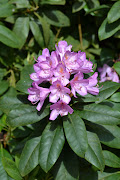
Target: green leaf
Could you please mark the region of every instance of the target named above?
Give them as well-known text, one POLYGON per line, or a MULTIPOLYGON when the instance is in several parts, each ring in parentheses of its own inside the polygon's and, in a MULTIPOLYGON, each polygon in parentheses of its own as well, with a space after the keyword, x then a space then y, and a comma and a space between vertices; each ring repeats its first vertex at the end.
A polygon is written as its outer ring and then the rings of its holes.
POLYGON ((98 175, 98 180, 119 180, 120 178, 120 172, 119 171, 114 173, 104 172, 100 172, 99 170, 98 175))
POLYGON ((19 46, 19 40, 15 33, 11 31, 11 30, 6 27, 2 25, 0 25, 0 41, 6 45, 9 46, 13 48, 19 48, 20 44, 19 46))
POLYGON ((20 79, 16 85, 16 89, 27 94, 28 94, 28 88, 30 88, 32 83, 32 80, 30 78, 30 74, 34 72, 33 65, 26 65, 22 70, 21 72, 20 79))
POLYGON ((118 126, 108 125, 99 125, 91 123, 90 126, 92 128, 93 132, 95 132, 98 136, 100 140, 100 142, 110 147, 120 149, 120 128, 118 126))
POLYGON ((28 36, 29 30, 29 17, 18 17, 14 25, 13 31, 17 36, 19 39, 19 43, 21 49, 25 43, 28 36))
POLYGON ((3 156, 2 161, 4 168, 9 175, 11 177, 15 180, 22 180, 22 178, 15 164, 15 162, 5 157, 4 158, 3 156))
POLYGON ((116 62, 113 66, 116 72, 120 75, 120 62, 116 62))
POLYGON ((69 19, 65 14, 58 10, 50 9, 51 10, 47 9, 47 11, 44 11, 44 17, 47 22, 52 25, 60 27, 65 27, 70 26, 70 20, 69 19))
POLYGON ((30 8, 30 5, 28 0, 10 0, 9 4, 10 3, 15 3, 18 9, 21 8, 30 8))
POLYGON ((115 125, 120 124, 120 112, 115 110, 110 107, 105 105, 98 104, 92 103, 94 104, 86 105, 83 107, 83 111, 82 109, 79 114, 81 118, 83 118, 87 120, 98 124, 109 125, 115 125))
POLYGON ((8 3, 8 0, 0 0, 0 4, 4 4, 8 3))
POLYGON ((73 152, 70 148, 65 148, 58 160, 54 166, 53 171, 54 179, 57 180, 78 180, 79 178, 79 163, 77 155, 74 153, 73 152))
POLYGON ((85 2, 86 2, 89 9, 99 7, 100 5, 100 4, 99 0, 85 0, 85 2))
POLYGON ((63 131, 62 126, 59 125, 57 121, 55 122, 49 122, 42 134, 40 143, 40 147, 39 162, 42 169, 46 172, 48 172, 54 164, 58 158, 62 150, 65 140, 63 131))
POLYGON ((73 98, 75 103, 75 101, 78 102, 95 102, 100 99, 98 98, 97 97, 90 94, 84 95, 86 96, 80 96, 78 93, 77 98, 78 99, 74 98, 73 98))
POLYGON ((0 100, 0 109, 6 114, 8 114, 10 110, 16 107, 16 108, 21 104, 23 103, 17 98, 17 93, 15 89, 11 87, 7 93, 4 93, 6 94, 2 96, 0 100))
POLYGON ((101 25, 98 31, 98 34, 100 41, 108 38, 115 34, 119 29, 120 31, 120 19, 110 24, 108 22, 107 18, 106 18, 101 25))
POLYGON ((3 166, 2 161, 2 157, 4 156, 5 157, 9 157, 7 158, 12 159, 9 153, 4 149, 0 149, 0 179, 3 180, 14 180, 12 178, 10 179, 9 175, 7 174, 3 166))
POLYGON ((0 88, 1 86, 0 91, 0 95, 1 95, 8 89, 9 83, 7 81, 3 80, 4 81, 0 81, 0 88))
POLYGON ((47 116, 49 115, 49 108, 45 108, 44 110, 44 108, 39 112, 38 113, 35 106, 32 106, 23 104, 19 106, 20 107, 14 108, 12 109, 8 115, 7 122, 11 127, 23 126, 28 124, 32 124, 41 120, 47 116))
POLYGON ((103 5, 105 4, 101 5, 95 8, 91 9, 90 10, 86 12, 86 15, 91 13, 92 12, 97 11, 102 9, 106 9, 110 7, 107 5, 103 5))
POLYGON ((4 76, 5 76, 7 71, 5 70, 7 69, 0 68, 0 80, 2 80, 4 76))
POLYGON ((39 149, 40 141, 40 137, 36 137, 28 141, 26 142, 28 143, 26 143, 21 155, 19 165, 19 170, 22 176, 26 176, 28 174, 38 165, 39 149))
POLYGON ((87 138, 87 134, 85 126, 83 121, 80 117, 80 112, 78 111, 73 111, 75 112, 71 115, 67 115, 69 116, 64 117, 64 121, 63 123, 64 127, 65 135, 69 144, 71 148, 78 156, 83 157, 84 157, 85 152, 87 149, 88 145, 87 138))
POLYGON ((112 61, 113 60, 115 55, 113 50, 110 48, 105 48, 105 47, 101 49, 100 58, 102 64, 105 64, 108 59, 108 61, 111 60, 112 61))
POLYGON ((98 138, 96 134, 88 131, 87 133, 88 141, 88 148, 85 154, 85 159, 96 167, 102 171, 103 171, 105 166, 104 157, 103 157, 101 145, 98 138))
POLYGON ((50 26, 48 22, 37 13, 35 11, 34 13, 38 18, 42 26, 43 32, 44 37, 45 45, 48 46, 50 38, 50 26))
POLYGON ((85 5, 86 4, 85 1, 78 0, 78 1, 73 4, 72 9, 73 14, 74 13, 80 11, 82 8, 83 10, 83 8, 85 5))
POLYGON ((3 115, 0 119, 0 133, 3 129, 4 131, 4 127, 6 126, 6 117, 7 117, 4 113, 3 115))
POLYGON ((64 0, 41 0, 40 3, 43 4, 57 5, 65 5, 66 1, 64 0))
POLYGON ((120 92, 118 92, 114 94, 110 97, 109 101, 110 100, 114 102, 120 102, 120 92))
POLYGON ((116 168, 120 168, 120 157, 119 159, 116 155, 109 151, 105 150, 104 149, 103 153, 105 161, 105 165, 109 166, 110 167, 116 168))
POLYGON ((7 3, 5 4, 0 5, 0 18, 5 17, 11 16, 13 14, 14 10, 15 10, 13 5, 7 3))
POLYGON ((96 103, 99 103, 111 96, 112 94, 120 88, 120 83, 113 82, 107 81, 106 82, 100 83, 101 88, 100 89, 99 93, 96 97, 100 100, 96 101, 96 103))
POLYGON ((38 25, 35 21, 30 21, 30 28, 33 34, 35 39, 38 43, 40 46, 41 47, 43 48, 44 46, 44 41, 43 36, 41 30, 38 25))
POLYGON ((113 22, 118 20, 120 17, 120 1, 116 1, 118 2, 114 3, 112 7, 108 13, 107 17, 108 21, 108 23, 113 23, 113 22))

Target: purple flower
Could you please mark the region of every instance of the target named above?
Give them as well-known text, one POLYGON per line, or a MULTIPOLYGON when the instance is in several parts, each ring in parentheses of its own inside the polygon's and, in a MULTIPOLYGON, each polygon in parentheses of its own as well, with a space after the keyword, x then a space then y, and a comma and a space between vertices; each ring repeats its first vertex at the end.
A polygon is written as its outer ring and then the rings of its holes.
POLYGON ((119 77, 116 72, 115 72, 113 68, 110 67, 106 64, 104 64, 103 68, 98 68, 98 70, 100 73, 100 81, 98 82, 110 81, 111 79, 111 81, 119 83, 119 77))
POLYGON ((52 79, 52 83, 58 80, 62 82, 61 83, 65 86, 69 83, 70 74, 67 72, 65 66, 62 64, 58 64, 57 68, 55 69, 53 73, 54 73, 54 77, 52 79))
POLYGON ((69 103, 71 100, 70 96, 67 94, 70 94, 70 89, 66 87, 63 86, 60 81, 56 81, 50 86, 50 90, 51 94, 49 96, 49 101, 53 103, 56 103, 59 98, 61 99, 59 100, 61 100, 67 104, 69 104, 69 103))
POLYGON ((97 80, 98 73, 96 71, 92 76, 87 79, 88 81, 89 79, 89 84, 85 87, 87 88, 87 92, 94 95, 98 95, 99 91, 98 87, 94 87, 96 86, 98 81, 97 80))
MULTIPOLYGON (((71 51, 72 45, 68 45, 66 41, 61 41, 55 46, 56 50, 51 52, 51 55, 46 47, 42 52, 42 55, 39 56, 35 65, 34 63, 34 70, 35 72, 30 75, 30 77, 34 82, 32 83, 32 87, 28 89, 29 94, 28 99, 34 104, 38 103, 37 108, 38 111, 40 111, 45 100, 49 93, 49 101, 54 104, 49 107, 52 111, 50 115, 50 120, 55 120, 59 114, 62 116, 68 115, 68 111, 71 115, 73 113, 73 109, 68 105, 71 100, 71 95, 73 94, 77 99, 76 92, 82 96, 84 96, 88 93, 95 95, 99 94, 99 90, 97 86, 97 78, 98 74, 94 73, 92 76, 87 79, 84 78, 84 74, 82 73, 86 73, 93 72, 93 64, 92 62, 87 60, 86 58, 86 54, 85 53, 80 51, 77 53, 78 52, 73 52, 71 51), (46 88, 40 87, 40 84, 43 85, 46 81, 49 82, 50 88, 46 88)), ((113 75, 112 73, 113 79, 116 79, 116 77, 113 72, 113 75)), ((102 76, 104 76, 105 72, 104 72, 102 76)), ((111 76, 111 72, 110 70, 110 74, 111 76)))
POLYGON ((67 51, 64 56, 63 59, 64 65, 65 63, 66 68, 68 71, 69 72, 72 74, 74 74, 78 72, 79 70, 80 64, 79 66, 78 59, 78 54, 74 52, 67 51))
POLYGON ((61 60, 62 60, 63 57, 66 52, 67 51, 71 51, 72 45, 69 45, 69 47, 66 41, 59 41, 58 43, 58 47, 56 44, 55 48, 56 46, 56 51, 59 56, 60 56, 61 60))
POLYGON ((55 120, 59 114, 62 116, 64 116, 68 114, 68 111, 71 115, 73 113, 73 109, 68 105, 65 103, 61 101, 58 101, 58 102, 50 106, 50 110, 52 110, 51 115, 50 113, 50 118, 48 119, 53 120, 55 120))
POLYGON ((34 104, 37 104, 35 103, 39 102, 36 108, 39 112, 40 111, 42 107, 44 102, 50 91, 49 89, 40 87, 34 82, 32 84, 33 87, 30 87, 28 90, 29 94, 28 99, 30 101, 34 104))
POLYGON ((80 70, 79 68, 80 72, 86 73, 93 72, 92 67, 93 67, 93 63, 92 62, 87 60, 86 57, 86 56, 85 52, 78 51, 78 62, 80 66, 80 70))
POLYGON ((87 85, 89 84, 89 80, 85 79, 83 79, 83 74, 81 73, 77 73, 79 74, 74 75, 74 77, 70 82, 71 87, 71 91, 75 98, 76 96, 77 98, 76 93, 76 92, 81 95, 84 96, 87 94, 87 85))
POLYGON ((40 63, 47 60, 45 59, 48 57, 50 57, 50 54, 48 49, 46 47, 44 50, 43 48, 42 55, 39 56, 37 60, 38 63, 40 63))

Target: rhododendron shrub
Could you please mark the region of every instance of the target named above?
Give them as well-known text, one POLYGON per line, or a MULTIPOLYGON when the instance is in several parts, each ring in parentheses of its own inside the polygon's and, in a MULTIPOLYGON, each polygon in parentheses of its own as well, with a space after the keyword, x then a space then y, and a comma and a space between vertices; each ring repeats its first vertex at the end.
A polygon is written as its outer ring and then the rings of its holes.
POLYGON ((34 64, 34 70, 35 72, 30 75, 30 77, 33 81, 32 85, 33 86, 28 89, 29 94, 28 98, 33 104, 37 103, 37 110, 40 111, 44 102, 48 95, 49 95, 49 102, 54 103, 54 104, 50 106, 50 109, 53 109, 50 115, 50 120, 55 120, 59 114, 62 116, 68 115, 68 111, 71 115, 73 113, 73 109, 68 105, 71 101, 73 95, 76 99, 77 97, 76 93, 77 93, 82 96, 84 96, 88 94, 89 93, 94 95, 98 95, 99 91, 98 87, 96 86, 97 84, 97 79, 98 73, 96 72, 91 76, 87 78, 85 78, 85 74, 92 72, 93 72, 93 63, 89 60, 86 59, 86 55, 85 53, 80 51, 78 52, 74 52, 70 49, 72 49, 72 45, 68 45, 66 41, 61 41, 59 42, 58 43, 58 47, 56 44, 56 50, 51 52, 51 55, 47 48, 42 51, 42 55, 40 55, 36 61, 38 62, 34 64), (49 88, 45 88, 41 86, 47 86, 47 82, 49 82, 49 88))

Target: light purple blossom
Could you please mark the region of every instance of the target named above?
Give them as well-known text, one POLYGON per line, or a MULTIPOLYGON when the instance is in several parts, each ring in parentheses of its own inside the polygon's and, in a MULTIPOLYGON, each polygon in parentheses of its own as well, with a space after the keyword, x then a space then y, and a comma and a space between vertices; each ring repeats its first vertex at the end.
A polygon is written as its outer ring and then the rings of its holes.
POLYGON ((87 92, 94 95, 98 95, 99 91, 99 88, 95 85, 97 85, 97 80, 98 74, 96 71, 92 76, 87 79, 88 81, 89 79, 89 83, 86 88, 87 88, 87 92))
POLYGON ((72 94, 73 92, 74 97, 78 97, 76 96, 76 92, 82 96, 88 95, 87 94, 87 90, 86 86, 89 84, 89 80, 85 79, 83 79, 83 74, 81 73, 79 73, 73 76, 75 77, 70 81, 71 89, 72 94))
POLYGON ((32 87, 28 89, 29 94, 28 98, 33 104, 38 103, 37 108, 38 111, 40 111, 45 100, 48 95, 49 95, 49 102, 53 103, 50 107, 51 112, 50 116, 50 120, 54 120, 59 116, 57 115, 64 116, 68 114, 68 113, 72 114, 73 113, 73 109, 68 105, 70 103, 72 95, 73 96, 77 98, 76 92, 82 96, 84 96, 88 93, 92 93, 90 94, 96 95, 100 92, 97 86, 97 78, 98 74, 94 73, 92 76, 87 79, 84 78, 84 73, 94 72, 93 71, 93 64, 92 62, 87 60, 86 58, 86 54, 83 52, 79 51, 78 53, 76 52, 72 52, 71 50, 72 46, 68 45, 66 41, 61 41, 55 46, 56 50, 51 52, 51 55, 48 49, 46 48, 42 51, 42 55, 39 56, 36 64, 33 65, 35 73, 34 71, 30 76, 30 77, 34 82, 32 83, 32 87), (49 88, 50 89, 41 87, 43 84, 47 83, 48 81, 50 86, 49 88))
POLYGON ((63 61, 66 67, 67 71, 71 73, 72 74, 73 74, 79 71, 79 68, 80 66, 78 62, 78 54, 74 52, 67 51, 64 56, 63 61))
POLYGON ((100 73, 100 81, 99 82, 111 81, 119 83, 120 81, 119 82, 119 77, 113 68, 110 67, 106 64, 104 64, 103 68, 98 68, 98 70, 100 73))
POLYGON ((56 48, 57 55, 58 53, 61 59, 62 60, 66 52, 67 51, 71 51, 72 47, 72 45, 69 45, 69 47, 66 41, 59 41, 58 43, 58 47, 57 45, 55 46, 56 48))
POLYGON ((71 115, 73 113, 73 109, 68 105, 65 103, 61 101, 58 101, 58 102, 50 106, 50 110, 52 110, 51 115, 50 113, 50 118, 48 119, 53 120, 55 120, 59 114, 62 116, 64 116, 68 114, 68 111, 71 115))
POLYGON ((54 77, 52 79, 52 83, 58 80, 62 82, 61 83, 65 86, 69 83, 70 73, 66 71, 66 67, 62 64, 60 64, 62 63, 58 64, 57 68, 55 69, 53 73, 54 73, 54 77))
POLYGON ((40 87, 34 82, 32 84, 33 87, 30 87, 28 90, 29 94, 28 99, 30 101, 34 104, 38 103, 37 108, 35 108, 39 111, 40 111, 42 107, 44 102, 50 91, 49 89, 40 87))
POLYGON ((50 86, 50 90, 51 94, 49 96, 49 101, 53 103, 56 103, 59 98, 61 99, 59 100, 61 100, 67 104, 70 104, 68 103, 72 100, 71 99, 69 95, 70 93, 70 89, 66 87, 63 86, 60 81, 56 81, 50 86))

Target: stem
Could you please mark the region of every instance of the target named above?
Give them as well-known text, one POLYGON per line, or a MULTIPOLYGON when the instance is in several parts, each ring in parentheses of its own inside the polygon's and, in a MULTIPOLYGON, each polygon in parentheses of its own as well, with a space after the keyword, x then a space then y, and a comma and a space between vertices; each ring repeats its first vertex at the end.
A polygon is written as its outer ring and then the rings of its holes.
POLYGON ((82 49, 83 49, 83 45, 82 36, 82 31, 80 19, 80 15, 78 15, 78 27, 79 37, 81 48, 82 49))
POLYGON ((62 28, 59 28, 57 31, 55 38, 55 40, 56 42, 59 35, 62 28))

